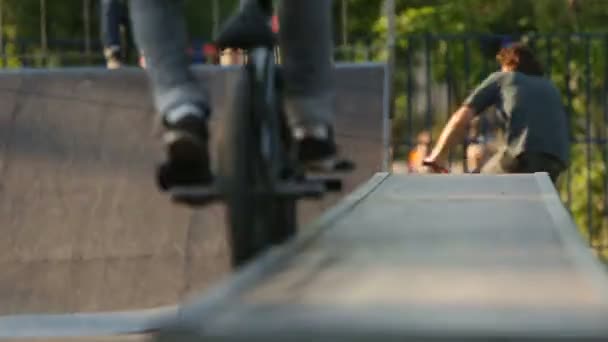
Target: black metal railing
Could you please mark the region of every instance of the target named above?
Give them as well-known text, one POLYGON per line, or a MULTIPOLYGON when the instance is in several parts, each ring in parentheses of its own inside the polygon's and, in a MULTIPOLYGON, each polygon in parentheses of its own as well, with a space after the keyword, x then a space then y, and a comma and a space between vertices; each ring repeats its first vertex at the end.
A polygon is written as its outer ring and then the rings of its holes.
MULTIPOLYGON (((608 249, 608 179, 606 173, 608 162, 608 34, 584 34, 500 35, 476 34, 450 34, 440 35, 420 34, 401 37, 397 53, 396 80, 396 109, 394 123, 394 143, 397 158, 407 158, 407 153, 417 146, 416 137, 420 132, 428 132, 432 140, 450 115, 473 87, 498 68, 495 56, 500 47, 515 41, 525 41, 534 48, 545 67, 546 75, 553 80, 562 93, 564 106, 570 122, 572 148, 572 165, 560 180, 559 189, 565 204, 572 214, 581 231, 593 247, 601 250, 608 249)), ((500 122, 491 110, 471 128, 469 135, 451 158, 453 165, 462 165, 462 171, 467 172, 472 163, 467 152, 472 144, 480 148, 487 158, 491 153, 492 147, 500 143, 502 127, 500 122)))

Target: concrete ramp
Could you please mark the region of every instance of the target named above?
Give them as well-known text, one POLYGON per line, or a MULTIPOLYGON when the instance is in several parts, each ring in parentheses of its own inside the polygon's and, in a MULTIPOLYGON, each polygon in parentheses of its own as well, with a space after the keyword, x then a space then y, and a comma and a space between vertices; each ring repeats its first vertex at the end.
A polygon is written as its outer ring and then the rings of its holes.
MULTIPOLYGON (((170 204, 168 197, 157 192, 153 179, 154 165, 161 157, 154 117, 143 71, 132 69, 110 72, 100 69, 72 69, 51 71, 20 71, 0 74, 0 257, 0 315, 56 313, 63 314, 156 308, 174 304, 214 283, 229 273, 223 207, 219 205, 196 211, 170 204)), ((336 68, 338 95, 337 113, 339 142, 347 155, 356 159, 359 169, 347 178, 347 193, 382 168, 383 135, 384 65, 369 65, 341 65, 336 68)), ((220 121, 225 104, 223 95, 231 90, 239 70, 208 67, 196 70, 200 77, 208 81, 216 111, 215 119, 220 121)), ((337 195, 320 202, 301 206, 302 222, 317 216, 341 197, 337 195)), ((2 336, 10 325, 0 325, 2 336)))
POLYGON ((0 337, 40 337, 39 331, 48 338, 35 341, 58 341, 60 336, 72 336, 74 341, 468 341, 605 341, 608 333, 608 275, 584 243, 546 174, 494 176, 470 175, 431 176, 404 176, 377 174, 310 225, 298 239, 270 251, 211 290, 207 291, 175 308, 161 312, 88 317, 49 316, 0 318, 0 337))
MULTIPOLYGON (((236 341, 510 341, 606 341, 608 334, 608 276, 583 241, 546 174, 494 176, 469 175, 431 176, 402 176, 379 174, 317 221, 315 230, 292 244, 275 250, 213 292, 203 294, 198 302, 187 303, 173 323, 174 329, 190 331, 195 340, 236 341)), ((170 341, 171 333, 159 340, 170 341)))

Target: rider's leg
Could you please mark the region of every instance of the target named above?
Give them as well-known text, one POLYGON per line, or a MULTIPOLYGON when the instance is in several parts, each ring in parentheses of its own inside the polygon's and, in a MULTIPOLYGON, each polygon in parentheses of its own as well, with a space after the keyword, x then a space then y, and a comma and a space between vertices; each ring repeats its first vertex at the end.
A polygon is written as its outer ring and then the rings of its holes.
POLYGON ((493 156, 488 159, 481 168, 480 173, 485 174, 504 174, 513 172, 517 166, 517 162, 516 158, 511 155, 506 147, 501 147, 493 156))
POLYGON ((304 161, 315 161, 333 157, 336 152, 333 134, 334 91, 333 82, 331 24, 331 13, 332 1, 324 0, 317 0, 295 1, 281 1, 279 9, 279 17, 281 21, 279 36, 285 82, 285 108, 299 148, 300 159, 304 161))
POLYGON ((547 154, 541 153, 525 152, 518 157, 519 163, 517 173, 527 173, 546 172, 554 184, 556 184, 559 176, 566 168, 558 159, 547 154))
POLYGON ((101 33, 101 38, 104 51, 103 50, 108 69, 114 69, 120 67, 122 63, 120 58, 121 54, 120 34, 121 18, 121 5, 118 0, 102 0, 101 3, 100 13, 101 33))
POLYGON ((505 147, 500 150, 485 163, 481 170, 481 173, 490 174, 526 174, 540 172, 547 172, 554 185, 557 181, 559 176, 566 168, 560 161, 553 157, 539 153, 528 153, 524 152, 516 157, 505 147))
POLYGON ((209 112, 208 97, 190 70, 190 62, 186 52, 187 46, 187 36, 181 2, 176 0, 130 0, 130 6, 135 40, 140 50, 143 50, 146 56, 147 69, 154 94, 156 108, 161 115, 165 128, 164 141, 167 147, 169 163, 192 171, 192 175, 185 176, 184 181, 202 181, 194 175, 209 179, 208 152, 207 147, 208 135, 206 122, 209 112))

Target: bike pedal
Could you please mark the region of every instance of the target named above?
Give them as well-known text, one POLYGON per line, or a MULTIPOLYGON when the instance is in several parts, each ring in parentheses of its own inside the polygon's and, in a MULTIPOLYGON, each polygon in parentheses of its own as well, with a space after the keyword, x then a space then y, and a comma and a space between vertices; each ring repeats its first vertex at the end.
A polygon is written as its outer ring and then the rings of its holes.
POLYGON ((356 167, 356 165, 354 161, 347 159, 340 159, 338 160, 337 160, 334 168, 336 173, 337 172, 352 172, 356 167))
POLYGON ((280 196, 288 197, 305 198, 318 198, 322 197, 326 190, 324 184, 317 182, 284 182, 276 185, 274 193, 280 196))
POLYGON ((314 182, 318 183, 323 184, 326 190, 330 192, 338 192, 342 191, 342 186, 343 184, 342 179, 336 177, 326 176, 322 176, 306 176, 305 182, 314 182))
POLYGON ((222 195, 217 186, 212 185, 210 186, 181 186, 172 188, 169 190, 171 197, 174 202, 191 206, 203 206, 215 201, 221 200, 222 195))
POLYGON ((327 159, 329 160, 318 161, 307 163, 304 168, 309 172, 320 173, 350 173, 357 167, 353 161, 346 159, 327 159))

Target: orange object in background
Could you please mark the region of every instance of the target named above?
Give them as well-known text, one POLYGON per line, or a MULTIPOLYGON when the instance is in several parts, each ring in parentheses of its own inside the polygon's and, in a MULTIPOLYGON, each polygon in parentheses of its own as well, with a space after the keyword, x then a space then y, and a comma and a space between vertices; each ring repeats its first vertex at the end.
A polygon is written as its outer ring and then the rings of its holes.
POLYGON ((422 167, 422 163, 423 159, 428 155, 431 139, 430 133, 427 131, 423 131, 418 134, 417 139, 417 145, 411 149, 408 155, 408 168, 410 172, 417 172, 422 167))
POLYGON ((418 168, 418 167, 422 165, 422 161, 424 157, 424 156, 416 147, 409 152, 408 157, 408 168, 410 172, 415 172, 418 168))

